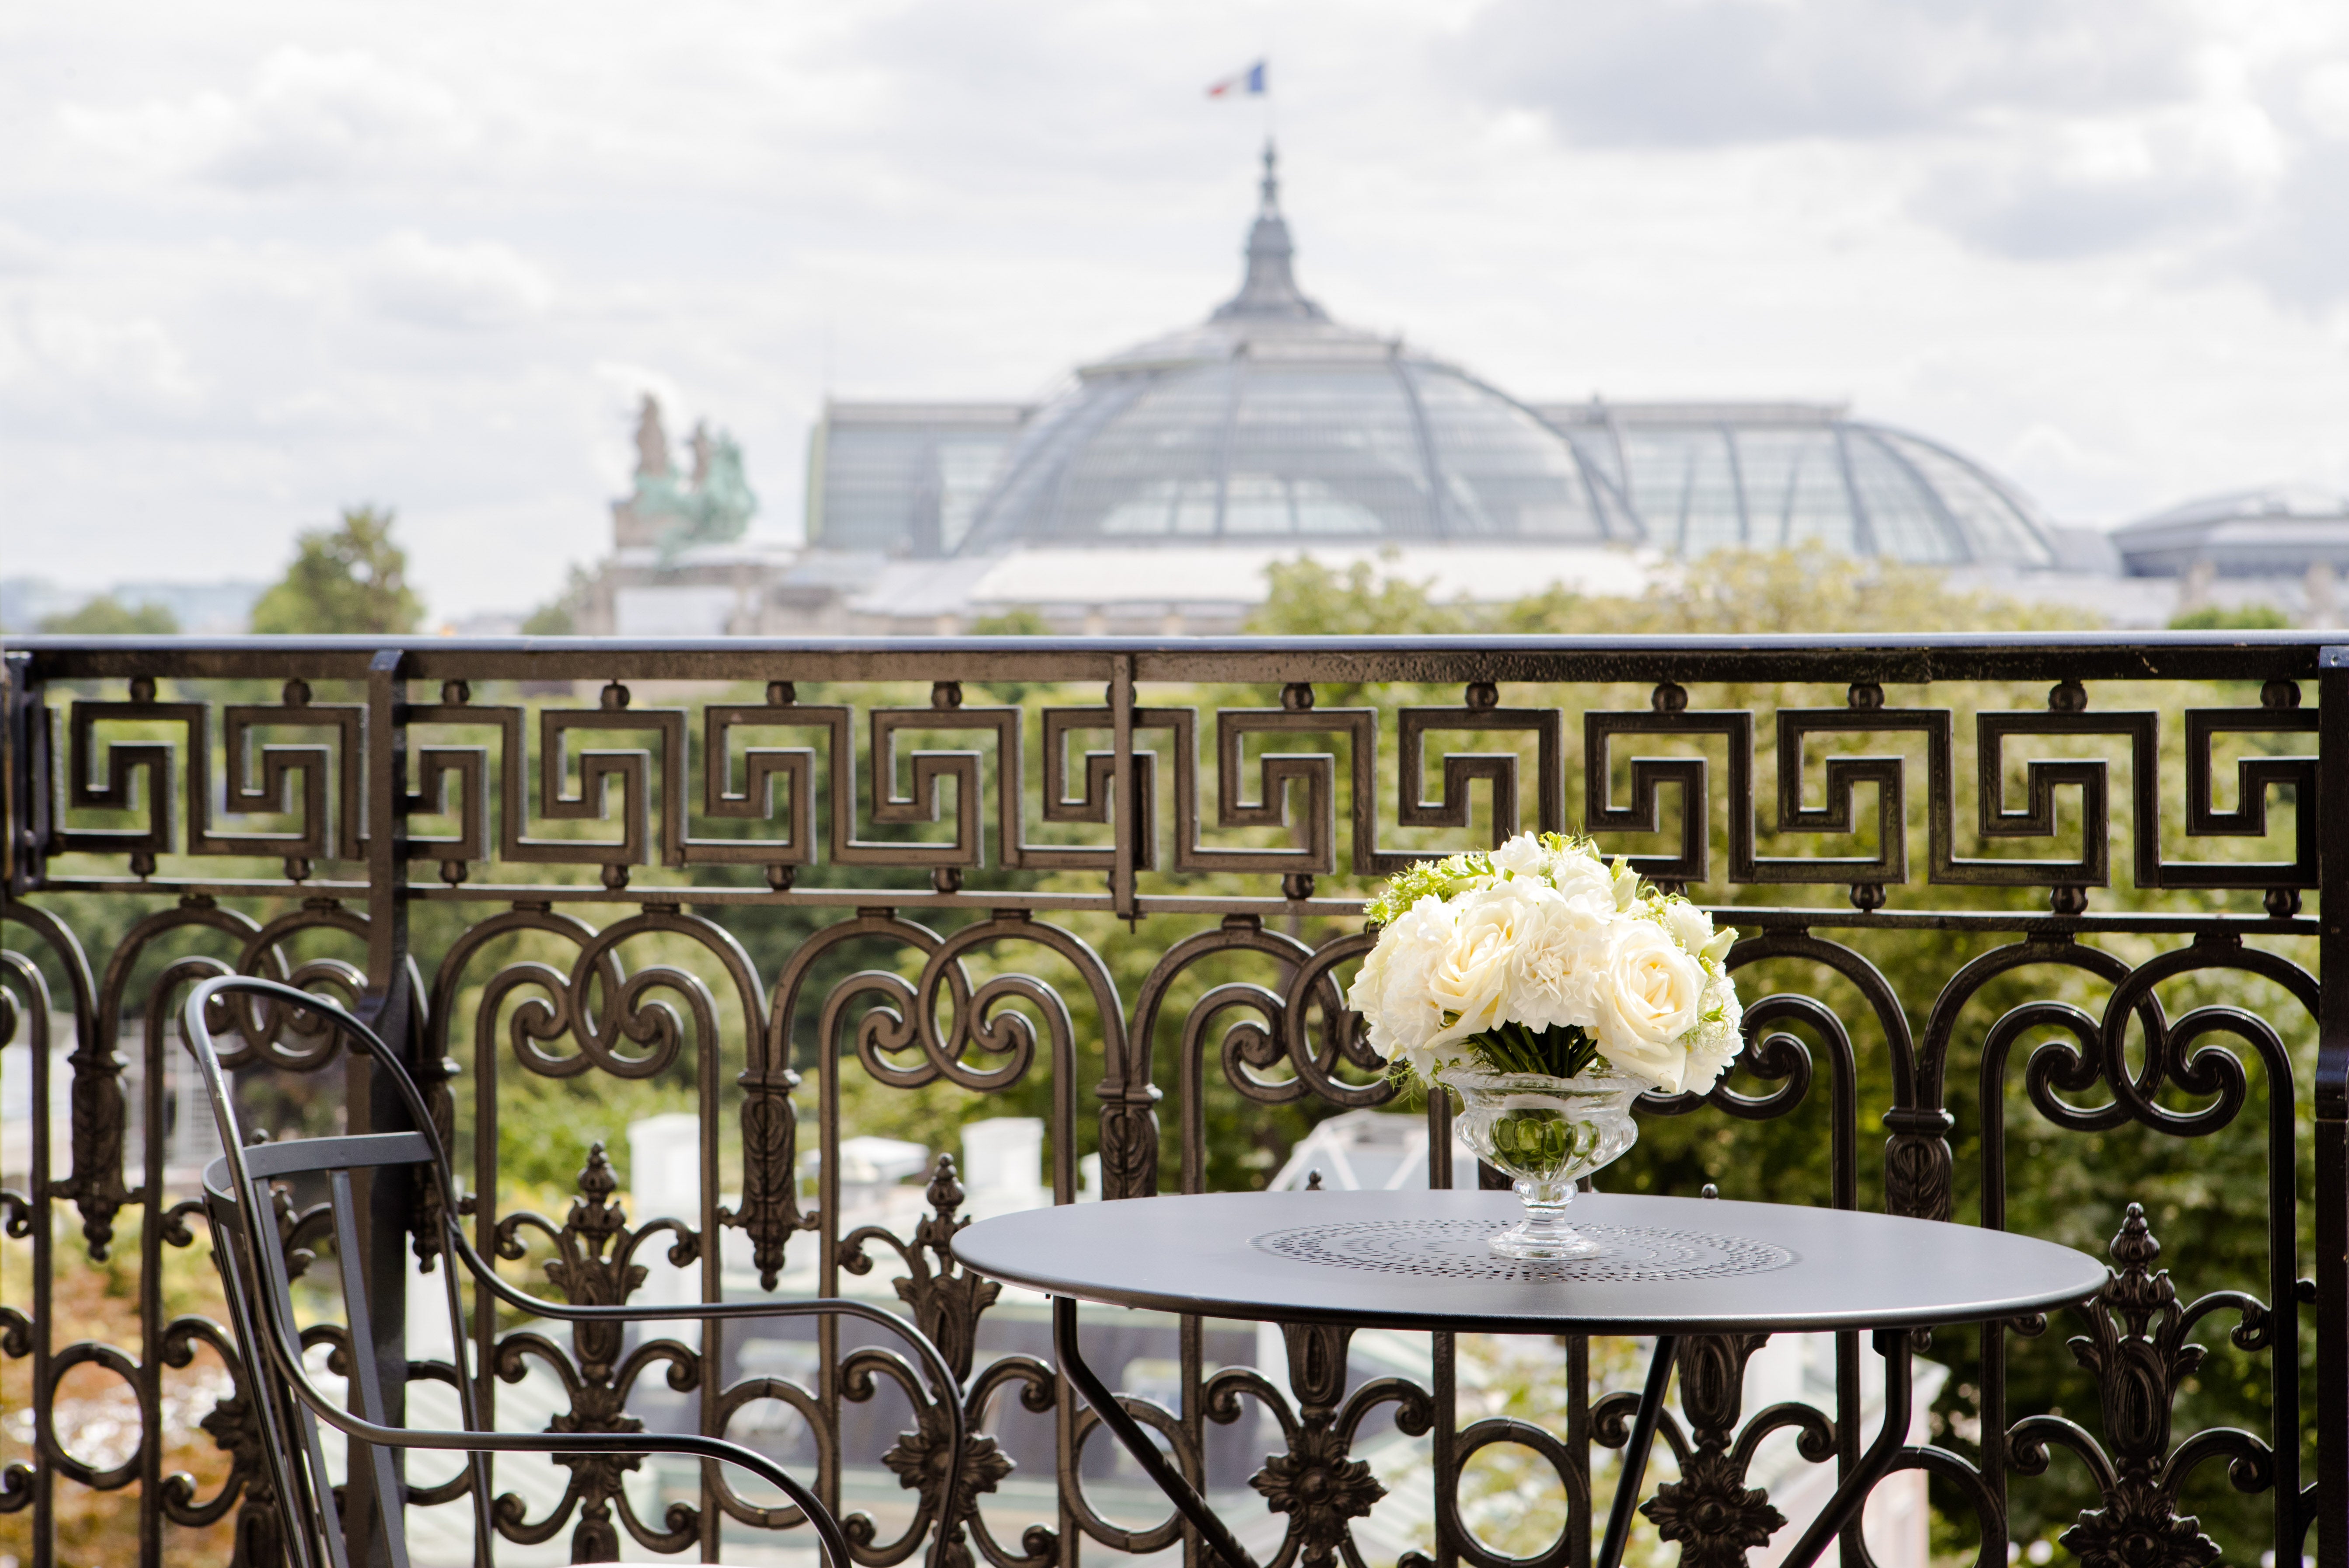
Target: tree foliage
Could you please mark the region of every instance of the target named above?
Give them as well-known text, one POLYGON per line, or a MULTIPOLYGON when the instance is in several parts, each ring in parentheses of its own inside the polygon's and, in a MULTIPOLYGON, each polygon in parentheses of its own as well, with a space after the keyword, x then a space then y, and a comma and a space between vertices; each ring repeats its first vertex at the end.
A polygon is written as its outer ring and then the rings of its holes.
POLYGON ((1555 583, 1515 601, 1493 603, 1438 600, 1430 580, 1415 582, 1396 573, 1397 553, 1388 551, 1378 566, 1358 560, 1341 573, 1307 556, 1268 567, 1269 597, 1247 623, 1249 632, 1285 635, 1442 634, 1476 633, 1529 634, 1746 634, 2087 628, 2102 624, 2102 617, 2087 606, 2029 604, 1951 589, 1930 569, 1801 552, 1723 550, 1664 573, 1640 597, 1583 595, 1555 583))
POLYGON ((166 605, 151 603, 127 605, 110 594, 101 594, 88 600, 72 612, 45 617, 37 627, 42 633, 96 635, 171 634, 181 630, 176 618, 166 605))
POLYGON ((1252 633, 1278 635, 1357 634, 1444 634, 1490 629, 1483 624, 1490 612, 1464 601, 1449 603, 1436 601, 1428 582, 1415 583, 1393 574, 1397 552, 1384 552, 1379 570, 1359 559, 1341 573, 1309 556, 1273 563, 1266 570, 1271 593, 1247 624, 1252 633))
POLYGON ((2281 609, 2268 603, 2251 603, 2237 606, 2208 605, 2175 615, 2168 624, 2170 630, 2261 630, 2291 628, 2294 624, 2292 618, 2281 609))
POLYGON ((574 562, 569 566, 564 587, 523 619, 519 629, 523 634, 534 636, 564 636, 575 634, 579 614, 595 582, 595 574, 574 562))
POLYGON ((976 618, 971 626, 972 634, 986 636, 1034 636, 1049 634, 1051 629, 1042 614, 1032 606, 1021 605, 976 618))
POLYGON ((393 511, 369 505, 345 509, 336 528, 306 531, 298 535, 296 553, 284 578, 265 593, 252 612, 252 630, 264 634, 403 634, 416 630, 423 616, 423 602, 406 583, 407 557, 392 538, 393 511))

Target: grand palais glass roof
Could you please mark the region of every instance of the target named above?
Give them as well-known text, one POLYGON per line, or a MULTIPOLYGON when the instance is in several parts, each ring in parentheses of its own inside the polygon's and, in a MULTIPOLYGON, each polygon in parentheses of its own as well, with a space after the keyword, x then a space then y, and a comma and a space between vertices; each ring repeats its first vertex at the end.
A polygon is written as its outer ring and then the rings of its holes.
POLYGON ((993 555, 1016 547, 1498 542, 1569 545, 1633 544, 1686 555, 1723 546, 1816 548, 1921 563, 2049 565, 2054 555, 2029 502, 1994 476, 1951 450, 1903 430, 1846 418, 1840 407, 1786 404, 1527 405, 1406 343, 1338 324, 1298 286, 1269 147, 1240 291, 1203 323, 1080 369, 1072 387, 1040 409, 936 408, 936 419, 894 418, 886 406, 836 406, 818 431, 811 470, 811 537, 823 545, 909 554, 993 555))

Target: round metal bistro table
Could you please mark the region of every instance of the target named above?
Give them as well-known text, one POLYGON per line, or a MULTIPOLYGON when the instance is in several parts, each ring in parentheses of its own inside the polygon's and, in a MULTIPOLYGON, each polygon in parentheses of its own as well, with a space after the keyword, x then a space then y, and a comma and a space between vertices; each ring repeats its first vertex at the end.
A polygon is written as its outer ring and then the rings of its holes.
POLYGON ((1849 1522, 1905 1444, 1911 1416, 1909 1330, 2032 1314, 2085 1301, 2106 1284, 2106 1267, 2083 1253, 2033 1238, 1940 1222, 1791 1205, 1588 1193, 1572 1205, 1575 1226, 1609 1249, 1598 1257, 1551 1262, 1503 1259, 1485 1241, 1522 1215, 1516 1197, 1506 1192, 1415 1191, 1239 1193, 1156 1197, 1030 1210, 978 1222, 954 1237, 953 1253, 969 1270, 1054 1296, 1055 1345, 1062 1368, 1143 1470, 1232 1568, 1257 1568, 1231 1533, 1080 1357, 1076 1331, 1079 1301, 1221 1318, 1448 1331, 1656 1336, 1656 1344, 1597 1568, 1619 1568, 1681 1336, 1868 1330, 1885 1364, 1886 1406, 1879 1434, 1785 1561, 1788 1568, 1807 1568, 1849 1522))

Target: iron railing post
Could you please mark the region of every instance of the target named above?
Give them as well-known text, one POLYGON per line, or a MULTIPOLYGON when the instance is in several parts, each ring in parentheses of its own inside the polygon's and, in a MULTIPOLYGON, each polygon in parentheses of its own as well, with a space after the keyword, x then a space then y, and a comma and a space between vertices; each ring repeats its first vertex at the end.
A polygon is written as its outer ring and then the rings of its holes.
POLYGON ((51 781, 48 757, 47 716, 29 653, 9 652, 0 656, 0 886, 9 897, 37 888, 42 878, 48 844, 51 781))
MULTIPOLYGON (((2321 837, 2319 980, 2321 988, 2319 1050, 2314 1089, 2314 1266, 2317 1287, 2316 1465, 2315 1523, 2318 1568, 2349 1568, 2349 646, 2328 645, 2319 653, 2319 800, 2299 810, 2317 810, 2321 837)), ((2305 1549, 2295 1541, 2287 1551, 2280 1539, 2278 1563, 2294 1562, 2305 1549)))
POLYGON ((1107 694, 1112 717, 1113 753, 1112 799, 1110 810, 1113 835, 1112 865, 1110 885, 1113 911, 1119 917, 1130 920, 1135 917, 1136 866, 1147 849, 1138 839, 1148 815, 1135 795, 1133 748, 1133 714, 1135 704, 1133 656, 1120 655, 1113 657, 1107 694))
MULTIPOLYGON (((374 655, 367 672, 364 802, 368 906, 367 987, 356 1012, 414 1068, 406 878, 407 696, 402 651, 388 648, 374 655)), ((407 1181, 370 1177, 366 1202, 364 1271, 370 1296, 374 1344, 352 1351, 374 1357, 391 1425, 405 1422, 407 1240, 413 1195, 407 1181)), ((404 1504, 375 1496, 372 1466, 351 1464, 344 1527, 353 1568, 389 1568, 378 1510, 404 1504)), ((376 1081, 364 1058, 352 1057, 348 1119, 352 1133, 405 1130, 411 1121, 388 1080, 376 1081)), ((394 1453, 394 1474, 405 1477, 399 1453, 394 1453)))

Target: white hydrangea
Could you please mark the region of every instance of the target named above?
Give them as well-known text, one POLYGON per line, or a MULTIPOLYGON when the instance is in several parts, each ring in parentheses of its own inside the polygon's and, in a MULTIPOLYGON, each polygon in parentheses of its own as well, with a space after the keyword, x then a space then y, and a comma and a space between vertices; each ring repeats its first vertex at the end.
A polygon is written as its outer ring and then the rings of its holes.
POLYGON ((1700 1021, 1687 1039, 1688 1054, 1682 1086, 1684 1092, 1702 1093, 1709 1091, 1743 1047, 1742 1010, 1733 984, 1725 974, 1714 976, 1706 985, 1700 1003, 1700 1021))
POLYGON ((1548 880, 1554 857, 1533 834, 1520 834, 1511 839, 1492 852, 1491 860, 1496 870, 1508 873, 1511 877, 1548 880))
POLYGON ((1603 962, 1613 913, 1611 896, 1602 877, 1595 890, 1578 884, 1572 893, 1545 886, 1542 896, 1532 900, 1524 936, 1516 953, 1509 1018, 1538 1030, 1561 1026, 1585 1026, 1593 1014, 1592 990, 1597 970, 1603 962))

